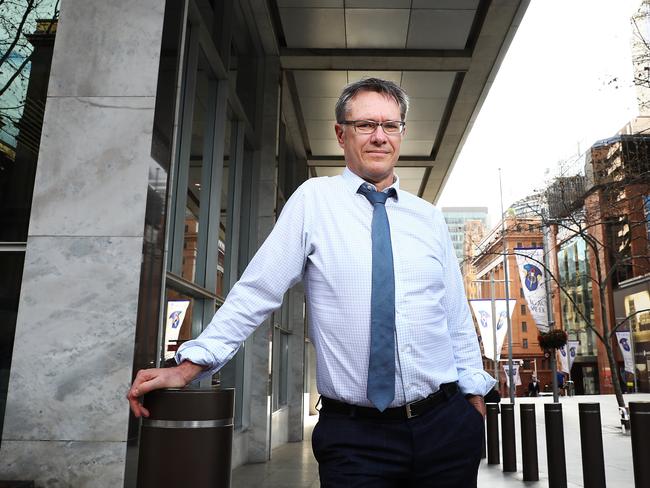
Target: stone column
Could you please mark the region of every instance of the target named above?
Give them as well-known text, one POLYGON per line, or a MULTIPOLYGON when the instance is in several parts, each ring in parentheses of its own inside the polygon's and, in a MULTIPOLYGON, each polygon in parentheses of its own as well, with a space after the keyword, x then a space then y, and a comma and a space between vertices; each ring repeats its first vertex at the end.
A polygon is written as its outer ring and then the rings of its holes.
POLYGON ((61 0, 61 15, 56 36, 35 186, 16 331, 0 460, 0 479, 34 479, 39 486, 116 488, 123 485, 129 411, 124 396, 131 379, 152 127, 164 9, 164 0, 113 1, 61 0))
MULTIPOLYGON (((279 103, 277 89, 280 71, 278 58, 268 57, 260 64, 263 68, 263 97, 259 106, 261 110, 261 148, 254 153, 259 167, 259 182, 257 196, 257 249, 262 244, 271 231, 276 220, 275 211, 276 189, 275 179, 276 163, 275 150, 279 103)), ((247 341, 247 355, 250 355, 250 377, 250 396, 248 404, 250 415, 250 425, 248 443, 248 462, 264 462, 270 458, 269 444, 270 422, 269 371, 268 373, 270 320, 266 320, 247 341)))

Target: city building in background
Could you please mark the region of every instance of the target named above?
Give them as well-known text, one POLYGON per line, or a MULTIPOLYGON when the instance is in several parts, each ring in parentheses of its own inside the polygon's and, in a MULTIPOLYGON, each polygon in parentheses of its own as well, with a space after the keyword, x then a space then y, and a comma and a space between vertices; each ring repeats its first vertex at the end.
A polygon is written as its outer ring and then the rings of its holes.
MULTIPOLYGON (((285 0, 145 0, 129 3, 59 0, 60 11, 27 17, 16 38, 32 48, 11 54, 11 64, 27 67, 13 92, 0 93, 2 122, 0 188, 0 426, 0 479, 34 480, 37 485, 101 487, 135 486, 140 452, 140 421, 131 415, 124 395, 138 369, 164 366, 180 343, 201 333, 273 226, 289 196, 308 178, 339 174, 346 165, 333 133, 335 101, 344 85, 370 75, 390 79, 404 87, 411 98, 407 132, 397 169, 401 187, 435 204, 529 4, 526 0, 446 2, 443 10, 428 2, 399 3, 388 9, 352 7, 341 1, 331 8, 285 0)), ((269 460, 275 446, 303 439, 305 417, 316 411, 315 361, 301 284, 286 292, 282 306, 257 328, 221 372, 200 382, 197 387, 234 387, 235 404, 232 466, 269 460)), ((12 78, 3 63, 0 81, 12 78)))
MULTIPOLYGON (((537 327, 526 301, 514 253, 514 248, 535 248, 543 246, 543 236, 540 218, 520 218, 508 215, 505 219, 505 235, 501 229, 501 222, 492 229, 478 245, 480 252, 472 260, 480 296, 474 298, 488 299, 492 298, 490 280, 494 280, 495 299, 506 299, 504 260, 504 234, 507 259, 509 282, 509 299, 517 301, 511 315, 512 339, 512 353, 513 361, 519 362, 521 366, 519 370, 522 384, 516 387, 516 396, 526 396, 526 389, 533 375, 537 376, 542 388, 550 388, 552 378, 549 358, 545 357, 539 346, 537 338, 538 332, 537 327)), ((499 387, 502 397, 508 397, 504 371, 501 367, 499 387)), ((506 338, 501 349, 501 363, 506 364, 508 356, 508 343, 506 338)), ((484 368, 491 373, 494 369, 492 360, 484 358, 484 368)))
POLYGON ((584 174, 557 178, 546 190, 550 223, 549 247, 552 251, 554 270, 559 279, 555 286, 555 321, 566 330, 570 338, 580 342, 571 374, 576 380, 576 390, 588 393, 613 393, 612 374, 618 374, 624 390, 636 390, 650 393, 650 315, 649 306, 650 262, 650 135, 626 133, 633 124, 628 124, 618 135, 594 143, 586 153, 584 174), (635 371, 626 371, 615 331, 630 332, 635 371), (616 371, 612 371, 603 343, 589 327, 595 328, 601 335, 605 334, 605 322, 616 361, 616 371))
POLYGON ((480 244, 483 240, 487 231, 487 228, 484 222, 480 220, 467 220, 465 223, 463 249, 461 264, 461 272, 463 277, 466 294, 468 299, 480 298, 480 289, 479 284, 476 280, 476 269, 474 265, 474 259, 480 252, 480 244))
POLYGON ((457 257, 460 263, 463 259, 464 245, 466 232, 465 223, 469 221, 478 221, 488 228, 488 207, 442 207, 441 209, 447 225, 454 248, 457 257))

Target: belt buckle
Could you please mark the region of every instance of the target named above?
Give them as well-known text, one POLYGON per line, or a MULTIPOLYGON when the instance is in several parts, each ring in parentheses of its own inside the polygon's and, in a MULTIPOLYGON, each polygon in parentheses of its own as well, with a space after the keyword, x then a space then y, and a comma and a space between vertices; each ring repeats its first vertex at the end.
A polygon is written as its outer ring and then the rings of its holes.
POLYGON ((407 418, 408 419, 418 416, 418 414, 412 412, 411 407, 412 403, 407 403, 405 406, 405 407, 407 418))

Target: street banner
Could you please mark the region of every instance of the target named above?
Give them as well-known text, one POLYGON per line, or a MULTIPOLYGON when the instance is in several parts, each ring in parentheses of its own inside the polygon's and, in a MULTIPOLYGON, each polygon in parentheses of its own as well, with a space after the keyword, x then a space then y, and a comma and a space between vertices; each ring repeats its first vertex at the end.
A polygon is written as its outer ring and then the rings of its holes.
POLYGON ((577 354, 577 350, 579 346, 580 342, 576 340, 569 340, 567 343, 568 352, 569 364, 569 370, 571 370, 573 364, 576 358, 577 354))
POLYGON ((622 355, 624 359, 625 370, 633 375, 635 371, 634 357, 632 351, 631 344, 630 331, 625 331, 623 332, 616 332, 617 341, 619 345, 622 355))
MULTIPOLYGON (((492 303, 490 299, 477 299, 469 301, 479 327, 485 357, 494 361, 494 348, 492 314, 492 303)), ((495 307, 497 319, 496 327, 497 351, 497 360, 500 358, 502 346, 507 332, 506 303, 506 299, 495 299, 495 307)), ((511 298, 509 308, 511 318, 517 301, 511 298)))
POLYGON ((547 302, 545 282, 545 275, 543 271, 544 253, 543 248, 514 248, 521 283, 527 303, 537 327, 540 332, 545 333, 549 331, 548 317, 547 312, 547 302))
POLYGON ((167 315, 165 335, 165 351, 164 355, 165 359, 172 358, 175 354, 175 350, 170 350, 170 345, 174 347, 179 336, 180 330, 184 320, 190 301, 184 300, 178 301, 169 301, 167 305, 167 315))
POLYGON ((566 344, 557 350, 557 357, 558 361, 559 371, 570 374, 570 367, 568 353, 566 344))
MULTIPOLYGON (((514 385, 517 386, 523 385, 522 384, 521 378, 519 372, 520 365, 517 363, 513 363, 513 375, 514 385)), ((506 380, 506 386, 509 386, 509 366, 510 365, 506 364, 503 366, 506 380)))

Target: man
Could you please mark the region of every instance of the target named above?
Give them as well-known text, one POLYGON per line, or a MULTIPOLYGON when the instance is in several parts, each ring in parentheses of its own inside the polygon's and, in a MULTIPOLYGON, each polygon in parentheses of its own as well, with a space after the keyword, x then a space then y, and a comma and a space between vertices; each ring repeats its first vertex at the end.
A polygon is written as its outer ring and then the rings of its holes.
POLYGON ((274 228, 202 335, 179 348, 176 368, 140 371, 127 396, 135 416, 148 415, 137 398, 155 388, 183 386, 197 376, 212 374, 233 356, 242 341, 279 305, 286 290, 302 279, 305 285, 310 321, 310 335, 317 352, 317 382, 323 405, 311 440, 323 487, 378 487, 429 486, 468 488, 476 484, 485 409, 482 396, 491 390, 494 380, 483 371, 478 342, 469 311, 455 254, 441 213, 430 204, 402 190, 394 171, 404 133, 408 99, 403 90, 391 82, 370 78, 346 86, 337 104, 335 132, 345 157, 347 168, 338 177, 310 179, 298 188, 286 204, 274 228))
POLYGON ((532 397, 536 397, 539 396, 539 390, 540 392, 539 383, 536 376, 532 376, 531 382, 529 383, 528 388, 528 396, 532 397))

